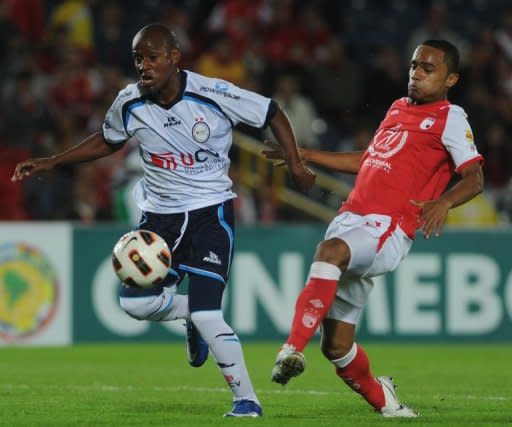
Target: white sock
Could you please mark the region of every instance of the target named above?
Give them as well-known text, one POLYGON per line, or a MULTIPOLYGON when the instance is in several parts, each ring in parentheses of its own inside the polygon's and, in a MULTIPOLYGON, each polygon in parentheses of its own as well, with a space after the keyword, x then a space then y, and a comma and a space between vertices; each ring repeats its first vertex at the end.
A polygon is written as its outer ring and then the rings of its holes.
POLYGON ((351 348, 347 354, 346 355, 339 359, 334 360, 330 361, 335 365, 340 368, 344 368, 350 364, 355 357, 357 353, 357 346, 355 342, 354 342, 351 348))
POLYGON ((326 279, 333 280, 339 280, 341 274, 341 270, 336 266, 332 264, 325 262, 320 261, 316 261, 311 264, 308 280, 311 277, 326 279))
POLYGON ((190 319, 190 314, 188 304, 188 295, 173 294, 172 297, 173 299, 171 304, 166 308, 165 308, 159 312, 162 316, 161 318, 156 320, 165 321, 169 321, 179 319, 190 319))
POLYGON ((191 319, 204 340, 208 343, 211 354, 215 359, 220 369, 232 391, 235 400, 247 399, 259 403, 250 380, 244 359, 242 348, 238 337, 228 324, 224 321, 222 310, 217 310, 213 311, 200 311, 191 313, 191 319))
POLYGON ((163 288, 161 295, 153 295, 145 297, 120 297, 120 305, 130 316, 140 320, 165 321, 180 319, 189 319, 190 315, 188 305, 188 295, 177 295, 173 289, 163 288))

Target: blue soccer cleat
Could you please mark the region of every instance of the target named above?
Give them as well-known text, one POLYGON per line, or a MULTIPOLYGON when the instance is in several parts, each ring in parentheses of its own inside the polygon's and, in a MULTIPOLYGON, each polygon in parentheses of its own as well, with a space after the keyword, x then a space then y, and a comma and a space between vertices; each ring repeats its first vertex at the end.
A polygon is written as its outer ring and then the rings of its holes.
POLYGON ((207 343, 203 339, 194 325, 191 321, 187 321, 185 325, 186 327, 186 347, 188 360, 190 365, 194 367, 199 367, 203 365, 207 360, 209 351, 207 343))
POLYGON ((232 410, 224 415, 224 417, 262 417, 263 413, 261 406, 255 402, 250 400, 243 399, 243 400, 234 401, 232 410))

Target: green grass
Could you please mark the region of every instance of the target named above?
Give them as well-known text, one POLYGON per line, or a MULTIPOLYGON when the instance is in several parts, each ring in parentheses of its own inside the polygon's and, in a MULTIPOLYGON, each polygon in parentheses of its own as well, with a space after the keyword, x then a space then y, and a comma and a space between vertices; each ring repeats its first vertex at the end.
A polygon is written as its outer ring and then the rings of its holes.
POLYGON ((211 358, 201 369, 190 368, 186 362, 184 344, 78 345, 67 348, 0 348, 0 426, 213 426, 217 425, 302 426, 392 426, 405 424, 417 426, 485 426, 512 425, 512 346, 478 345, 445 346, 441 345, 409 345, 365 344, 375 375, 394 375, 400 398, 420 412, 418 419, 383 419, 372 412, 367 404, 336 377, 331 366, 321 356, 316 343, 306 353, 308 365, 305 373, 284 388, 270 382, 269 377, 278 344, 249 343, 244 346, 247 363, 265 413, 262 419, 224 419, 221 415, 231 407, 231 395, 211 358))

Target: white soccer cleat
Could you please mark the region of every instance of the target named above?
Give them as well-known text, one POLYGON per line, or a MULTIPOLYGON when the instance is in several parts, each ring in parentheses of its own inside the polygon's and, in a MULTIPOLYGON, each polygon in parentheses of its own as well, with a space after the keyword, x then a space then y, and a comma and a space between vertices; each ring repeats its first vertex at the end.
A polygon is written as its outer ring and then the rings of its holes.
POLYGON ((288 344, 284 344, 276 357, 275 365, 272 370, 272 381, 285 386, 291 378, 299 375, 305 370, 305 359, 304 355, 296 350, 295 346, 288 344))
POLYGON ((396 387, 390 377, 376 377, 377 380, 382 386, 385 398, 385 406, 381 408, 380 412, 383 417, 416 417, 419 415, 410 408, 400 403, 397 397, 395 390, 396 387))

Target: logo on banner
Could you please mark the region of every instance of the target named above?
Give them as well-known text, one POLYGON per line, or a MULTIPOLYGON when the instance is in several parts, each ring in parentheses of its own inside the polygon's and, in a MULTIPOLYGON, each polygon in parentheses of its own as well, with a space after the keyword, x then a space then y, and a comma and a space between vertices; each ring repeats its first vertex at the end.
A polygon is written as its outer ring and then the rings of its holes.
POLYGON ((56 312, 58 300, 58 287, 57 274, 45 255, 39 250, 29 245, 18 243, 8 243, 0 246, 0 339, 9 340, 18 340, 34 335, 43 330, 52 320, 56 312))

